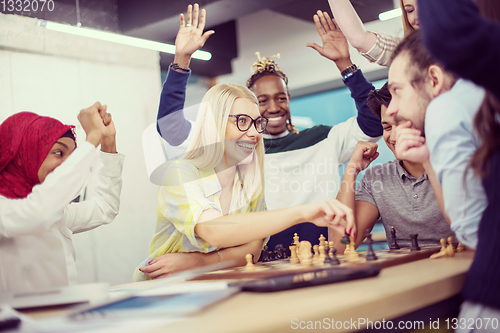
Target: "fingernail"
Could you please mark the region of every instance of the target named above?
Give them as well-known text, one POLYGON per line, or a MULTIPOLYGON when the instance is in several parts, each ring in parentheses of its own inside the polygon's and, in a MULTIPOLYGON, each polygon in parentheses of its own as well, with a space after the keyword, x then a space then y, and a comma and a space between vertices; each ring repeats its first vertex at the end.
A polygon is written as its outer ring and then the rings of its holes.
POLYGON ((354 233, 353 237, 356 238, 356 233, 354 233))
POLYGON ((141 268, 139 268, 139 271, 143 272, 141 268))
POLYGON ((153 260, 152 260, 148 262, 149 266, 153 260))

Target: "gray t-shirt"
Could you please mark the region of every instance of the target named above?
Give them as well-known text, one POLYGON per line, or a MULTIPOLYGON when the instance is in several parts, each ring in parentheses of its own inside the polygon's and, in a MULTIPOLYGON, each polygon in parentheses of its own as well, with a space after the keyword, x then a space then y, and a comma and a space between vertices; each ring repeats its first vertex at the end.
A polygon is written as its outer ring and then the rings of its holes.
POLYGON ((367 169, 356 190, 356 200, 365 201, 371 203, 377 207, 385 229, 388 243, 390 239, 390 230, 393 225, 395 229, 398 246, 411 246, 410 234, 418 233, 418 243, 423 246, 440 244, 440 239, 452 236, 456 239, 455 235, 444 218, 438 204, 429 179, 425 171, 417 180, 407 172, 399 160, 390 162, 367 169))

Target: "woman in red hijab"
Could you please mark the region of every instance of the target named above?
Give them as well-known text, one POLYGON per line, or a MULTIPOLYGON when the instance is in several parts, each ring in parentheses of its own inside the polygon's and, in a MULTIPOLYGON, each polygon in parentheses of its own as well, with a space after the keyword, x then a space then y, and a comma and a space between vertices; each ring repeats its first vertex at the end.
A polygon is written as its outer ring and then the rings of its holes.
POLYGON ((0 124, 0 290, 22 291, 76 284, 75 254, 71 239, 74 232, 85 231, 112 221, 118 212, 123 155, 116 153, 115 130, 111 117, 106 111, 106 106, 97 103, 79 113, 78 118, 88 138, 76 149, 74 126, 65 125, 55 119, 28 112, 17 113, 0 124), (97 169, 97 179, 89 200, 79 203, 70 203, 78 194, 91 174, 91 169, 97 169), (101 148, 100 154, 96 149, 100 144, 101 148))

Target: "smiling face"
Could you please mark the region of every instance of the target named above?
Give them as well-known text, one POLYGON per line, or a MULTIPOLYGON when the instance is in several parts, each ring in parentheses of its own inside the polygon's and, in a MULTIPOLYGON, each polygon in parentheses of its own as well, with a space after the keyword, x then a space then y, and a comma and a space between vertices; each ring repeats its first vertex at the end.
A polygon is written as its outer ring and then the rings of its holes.
POLYGON ((276 135, 285 132, 287 129, 287 120, 290 116, 290 98, 284 81, 279 77, 275 75, 266 75, 256 80, 251 89, 257 97, 259 102, 259 110, 261 115, 269 119, 269 120, 265 133, 276 135))
MULTIPOLYGON (((232 166, 240 164, 246 164, 252 161, 256 146, 262 136, 255 128, 255 123, 246 131, 243 132, 238 129, 237 124, 237 118, 233 117, 229 117, 227 124, 225 136, 225 150, 229 166, 232 166)), ((232 115, 247 115, 256 120, 260 115, 258 106, 252 101, 246 98, 237 98, 233 104, 230 113, 232 115)))
POLYGON ((38 171, 38 176, 40 183, 43 183, 48 174, 55 170, 58 166, 64 162, 74 150, 76 146, 74 140, 68 137, 60 137, 50 150, 47 156, 40 167, 38 171))
POLYGON ((385 114, 391 119, 393 125, 397 125, 404 121, 410 120, 413 127, 424 133, 424 122, 426 109, 432 99, 432 95, 428 91, 428 81, 421 84, 412 82, 414 77, 414 69, 409 68, 409 64, 410 58, 407 53, 402 53, 394 59, 389 70, 389 82, 388 86, 392 98, 385 114))
POLYGON ((395 156, 395 141, 391 138, 391 134, 393 130, 394 122, 395 124, 393 117, 388 116, 386 110, 387 112, 387 107, 383 105, 381 107, 381 122, 383 129, 383 138, 386 143, 388 147, 393 153, 395 156))
POLYGON ((420 29, 420 23, 418 18, 417 1, 418 0, 403 0, 404 9, 403 7, 403 9, 406 14, 407 20, 408 18, 408 23, 416 30, 420 29))

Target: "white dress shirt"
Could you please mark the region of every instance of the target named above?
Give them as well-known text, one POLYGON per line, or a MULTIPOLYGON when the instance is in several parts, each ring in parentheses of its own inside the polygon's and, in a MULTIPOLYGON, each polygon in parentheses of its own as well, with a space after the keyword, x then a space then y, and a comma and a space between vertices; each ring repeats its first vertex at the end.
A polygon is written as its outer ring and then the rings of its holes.
POLYGON ((25 291, 76 284, 77 280, 75 253, 72 242, 72 234, 92 229, 103 224, 110 223, 118 213, 121 188, 121 178, 124 156, 120 154, 109 154, 101 152, 88 142, 84 142, 69 156, 67 160, 48 175, 43 183, 35 186, 29 195, 22 199, 10 199, 0 196, 0 290, 17 291, 25 291), (94 191, 88 194, 89 200, 78 203, 69 203, 76 197, 91 174, 96 169, 96 178, 94 191))

